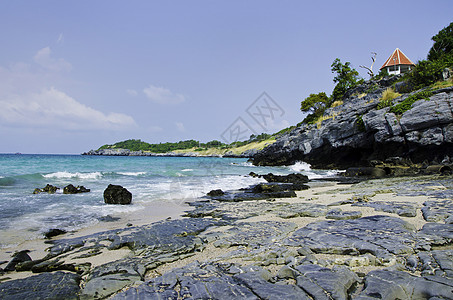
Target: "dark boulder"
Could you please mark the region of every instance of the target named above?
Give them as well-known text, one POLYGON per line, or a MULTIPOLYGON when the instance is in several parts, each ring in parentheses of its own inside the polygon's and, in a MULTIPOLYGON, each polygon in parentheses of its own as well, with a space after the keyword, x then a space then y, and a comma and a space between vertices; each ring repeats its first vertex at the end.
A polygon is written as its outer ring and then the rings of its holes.
POLYGON ((309 186, 302 184, 296 183, 298 184, 285 183, 281 184, 277 183, 261 183, 256 185, 252 188, 252 192, 255 193, 270 193, 286 191, 296 191, 305 190, 309 188, 309 186))
POLYGON ((432 166, 428 166, 424 171, 425 174, 440 174, 445 175, 452 174, 452 170, 450 166, 444 165, 430 165, 432 166))
POLYGON ((349 177, 359 176, 363 176, 375 178, 380 178, 384 177, 388 175, 385 169, 378 168, 374 167, 351 167, 353 168, 348 168, 345 173, 345 176, 351 176, 349 177))
POLYGON ((4 269, 4 271, 14 271, 17 264, 28 261, 30 261, 32 260, 30 256, 28 254, 29 250, 23 250, 14 254, 13 258, 4 269))
POLYGON ((47 239, 49 239, 56 236, 61 235, 66 233, 67 231, 59 229, 57 229, 53 228, 44 233, 44 237, 47 239))
POLYGON ((81 193, 90 192, 90 189, 88 189, 83 186, 79 186, 75 187, 74 185, 70 184, 69 185, 63 188, 63 194, 74 194, 81 193))
POLYGON ((211 190, 211 191, 207 193, 207 196, 213 197, 222 196, 226 193, 224 192, 220 189, 215 189, 217 190, 211 190))
POLYGON ((104 192, 104 202, 108 204, 120 204, 124 205, 129 204, 132 202, 132 194, 125 188, 119 185, 115 185, 109 184, 109 185, 104 192))
POLYGON ((296 173, 291 174, 287 175, 275 175, 271 173, 269 173, 265 175, 260 176, 263 178, 267 181, 269 182, 290 183, 305 183, 309 182, 309 180, 307 176, 302 174, 296 173))

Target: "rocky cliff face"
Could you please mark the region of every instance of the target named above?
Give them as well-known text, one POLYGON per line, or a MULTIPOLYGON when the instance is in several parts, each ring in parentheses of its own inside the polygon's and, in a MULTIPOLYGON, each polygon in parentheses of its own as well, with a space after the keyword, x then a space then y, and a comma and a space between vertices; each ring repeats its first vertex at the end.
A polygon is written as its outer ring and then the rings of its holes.
MULTIPOLYGON (((446 88, 434 91, 429 100, 423 99, 416 101, 409 110, 400 115, 396 115, 390 111, 390 107, 378 109, 379 99, 384 91, 397 78, 377 81, 370 81, 348 92, 342 105, 327 110, 325 114, 328 118, 319 125, 302 125, 282 136, 273 144, 267 147, 253 157, 253 164, 258 165, 288 165, 298 161, 306 161, 316 168, 345 168, 355 166, 369 166, 373 160, 385 160, 392 157, 399 157, 407 159, 414 163, 437 163, 448 161, 453 157, 453 87, 446 88)), ((393 105, 402 102, 412 94, 405 94, 393 100, 393 105)))

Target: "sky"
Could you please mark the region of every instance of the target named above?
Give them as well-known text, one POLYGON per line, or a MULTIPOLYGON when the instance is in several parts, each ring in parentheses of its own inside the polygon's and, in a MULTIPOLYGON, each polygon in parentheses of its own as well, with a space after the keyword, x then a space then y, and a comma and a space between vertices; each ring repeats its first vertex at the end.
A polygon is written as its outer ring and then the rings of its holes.
POLYGON ((452 22, 453 0, 413 1, 306 1, 286 0, 274 1, 260 0, 126 1, 104 0, 92 1, 2 0, 0 5, 0 153, 24 153, 77 154, 128 139, 140 139, 149 143, 170 142, 192 139, 204 142, 215 140, 230 142, 263 132, 273 133, 300 122, 305 116, 300 110, 300 102, 310 94, 323 91, 330 95, 334 86, 331 65, 335 58, 350 62, 367 79, 367 72, 360 65, 371 66, 371 52, 378 53, 373 70, 377 71, 397 46, 414 62, 425 58, 432 44, 431 37, 452 22))

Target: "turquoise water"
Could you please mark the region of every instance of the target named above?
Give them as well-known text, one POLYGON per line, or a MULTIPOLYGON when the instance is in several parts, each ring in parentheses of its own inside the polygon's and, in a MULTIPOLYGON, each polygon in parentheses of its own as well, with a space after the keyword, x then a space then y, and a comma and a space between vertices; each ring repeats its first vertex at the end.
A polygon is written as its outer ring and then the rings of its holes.
POLYGON ((211 190, 219 188, 225 190, 242 188, 263 181, 245 175, 251 172, 262 174, 272 172, 276 174, 287 174, 296 171, 305 173, 311 177, 330 175, 324 171, 313 172, 304 164, 299 164, 289 167, 254 167, 244 159, 222 158, 174 157, 119 157, 68 155, 0 155, 0 247, 5 247, 29 239, 42 238, 42 234, 53 227, 69 231, 79 229, 96 224, 99 219, 108 215, 115 216, 145 209, 149 203, 157 203, 162 206, 169 204, 179 204, 199 198, 211 190), (118 184, 128 189, 133 195, 133 205, 120 206, 103 204, 103 192, 108 184, 118 184), (67 195, 62 193, 63 187, 69 184, 82 185, 91 190, 90 193, 67 195), (43 188, 47 183, 61 188, 55 194, 33 194, 34 188, 43 188))

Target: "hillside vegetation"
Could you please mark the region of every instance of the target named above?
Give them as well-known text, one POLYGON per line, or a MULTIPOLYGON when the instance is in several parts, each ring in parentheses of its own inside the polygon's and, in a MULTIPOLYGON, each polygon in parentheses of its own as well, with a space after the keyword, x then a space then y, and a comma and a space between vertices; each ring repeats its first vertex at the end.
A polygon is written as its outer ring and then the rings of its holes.
POLYGON ((154 153, 167 153, 171 152, 180 154, 192 152, 201 155, 222 155, 227 154, 238 155, 247 151, 254 150, 260 150, 274 142, 277 136, 281 134, 281 132, 272 135, 264 133, 257 135, 251 135, 249 139, 245 141, 237 141, 230 144, 225 144, 218 140, 214 140, 204 143, 194 140, 188 140, 176 142, 170 142, 155 144, 148 143, 138 139, 131 139, 111 144, 101 146, 98 150, 111 149, 126 149, 132 151, 140 151, 154 153))

